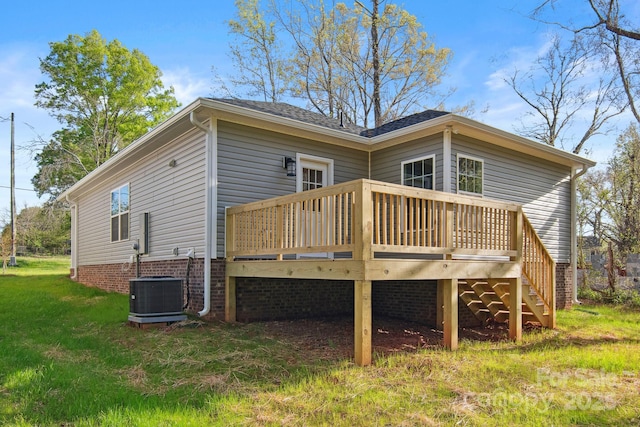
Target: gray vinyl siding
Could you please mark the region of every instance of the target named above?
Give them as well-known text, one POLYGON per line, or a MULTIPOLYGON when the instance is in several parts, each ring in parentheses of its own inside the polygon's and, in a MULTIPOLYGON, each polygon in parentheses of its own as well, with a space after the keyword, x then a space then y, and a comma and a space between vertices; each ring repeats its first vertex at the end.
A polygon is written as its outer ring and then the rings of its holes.
POLYGON ((439 135, 410 142, 404 144, 391 147, 371 153, 371 179, 386 182, 397 184, 401 184, 401 162, 432 155, 435 155, 435 190, 441 191, 443 187, 442 144, 442 134, 439 135))
POLYGON ((289 194, 296 192, 296 178, 286 176, 286 171, 282 167, 283 156, 295 157, 298 153, 326 158, 334 161, 334 184, 368 177, 368 153, 362 151, 256 129, 220 121, 218 125, 218 171, 217 254, 220 258, 224 253, 224 208, 227 207, 289 194))
POLYGON ((483 197, 508 201, 522 204, 525 213, 547 248, 557 262, 570 262, 571 220, 570 204, 571 200, 570 168, 544 160, 508 150, 476 140, 455 135, 452 142, 452 189, 456 190, 457 170, 457 154, 467 155, 484 161, 483 197))
POLYGON ((174 259, 172 249, 178 246, 180 256, 184 256, 189 248, 195 248, 196 256, 202 256, 204 252, 204 224, 205 164, 204 133, 194 130, 178 138, 137 162, 132 166, 106 179, 76 200, 78 207, 78 265, 125 263, 134 252, 131 246, 139 237, 139 214, 149 211, 149 255, 143 256, 149 260, 174 259), (128 182, 130 186, 130 220, 129 241, 110 242, 110 191, 128 182), (176 167, 168 167, 171 160, 176 160, 176 167))

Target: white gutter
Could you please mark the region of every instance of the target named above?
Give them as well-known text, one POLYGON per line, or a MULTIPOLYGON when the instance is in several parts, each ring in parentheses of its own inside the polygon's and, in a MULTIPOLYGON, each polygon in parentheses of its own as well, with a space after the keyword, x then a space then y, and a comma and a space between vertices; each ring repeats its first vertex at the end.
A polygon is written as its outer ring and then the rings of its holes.
POLYGON ((205 141, 205 178, 206 182, 205 189, 205 243, 204 266, 204 306, 202 310, 198 312, 198 316, 202 317, 209 313, 210 309, 211 281, 211 260, 214 253, 213 246, 216 241, 216 231, 212 219, 217 217, 216 213, 217 201, 217 164, 216 160, 217 146, 217 121, 212 117, 208 127, 196 119, 194 111, 190 112, 190 120, 193 125, 205 132, 206 136, 205 141))
POLYGON ((73 275, 70 276, 71 279, 78 279, 77 263, 78 231, 78 211, 76 203, 72 202, 68 194, 65 197, 66 201, 68 202, 70 207, 71 223, 70 237, 71 239, 71 267, 73 270, 73 275))
POLYGON ((572 168, 571 187, 571 252, 572 278, 573 286, 572 304, 580 304, 582 303, 578 300, 578 285, 577 262, 577 232, 578 234, 577 225, 577 179, 581 176, 586 173, 589 168, 590 167, 585 164, 579 172, 576 172, 576 168, 572 168))

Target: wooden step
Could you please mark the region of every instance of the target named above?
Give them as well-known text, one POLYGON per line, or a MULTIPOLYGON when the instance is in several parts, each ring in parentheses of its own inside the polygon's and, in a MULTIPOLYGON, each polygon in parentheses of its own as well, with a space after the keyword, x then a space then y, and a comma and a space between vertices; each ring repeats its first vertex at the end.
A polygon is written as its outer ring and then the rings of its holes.
MULTIPOLYGON (((486 280, 468 280, 459 282, 459 293, 460 297, 467 306, 478 319, 484 322, 492 317, 497 322, 507 322, 509 318, 510 292, 510 284, 504 281, 492 279, 486 280)), ((538 296, 529 284, 523 282, 522 289, 522 300, 521 305, 523 322, 539 323, 546 327, 549 323, 549 318, 548 314, 544 312, 545 307, 544 303, 538 296)))

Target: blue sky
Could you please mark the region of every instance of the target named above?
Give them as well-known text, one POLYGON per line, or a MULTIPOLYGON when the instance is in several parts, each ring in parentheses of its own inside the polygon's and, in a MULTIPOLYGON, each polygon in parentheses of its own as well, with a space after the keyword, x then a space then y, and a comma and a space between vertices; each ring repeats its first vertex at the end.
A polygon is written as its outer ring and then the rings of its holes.
MULTIPOLYGON (((23 148, 38 136, 47 139, 59 126, 46 112, 35 108, 33 95, 35 85, 44 80, 39 70, 39 58, 47 56, 49 42, 63 40, 70 34, 84 34, 96 28, 106 40, 117 39, 129 49, 137 48, 146 54, 163 72, 165 85, 172 85, 180 102, 185 105, 199 96, 211 96, 214 83, 211 68, 214 64, 222 76, 231 72, 227 55, 229 39, 226 21, 234 17, 235 9, 233 0, 219 0, 203 3, 194 3, 136 0, 132 1, 88 2, 58 0, 54 2, 10 2, 3 6, 3 23, 0 27, 0 117, 7 118, 13 111, 16 115, 16 145, 23 148)), ((474 101, 476 108, 474 119, 511 132, 525 111, 525 106, 501 80, 516 67, 527 68, 549 41, 549 28, 528 18, 528 13, 538 0, 407 0, 396 2, 416 16, 439 47, 449 47, 454 53, 443 86, 458 89, 447 103, 448 108, 474 101)), ((16 203, 18 210, 27 205, 32 206, 42 203, 34 194, 30 181, 37 169, 31 154, 22 148, 16 153, 16 203)), ((8 122, 0 122, 0 218, 9 210, 10 126, 8 122)), ((603 162, 610 156, 616 135, 598 138, 590 143, 591 159, 603 162)), ((571 17, 585 16, 584 0, 571 0, 571 17)), ((623 127, 631 121, 625 117, 623 127)))

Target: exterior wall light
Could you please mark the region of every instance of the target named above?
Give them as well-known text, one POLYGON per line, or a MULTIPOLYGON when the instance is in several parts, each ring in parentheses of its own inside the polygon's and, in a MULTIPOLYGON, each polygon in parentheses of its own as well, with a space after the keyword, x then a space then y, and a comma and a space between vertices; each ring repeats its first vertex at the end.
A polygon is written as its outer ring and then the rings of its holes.
POLYGON ((295 177, 296 175, 296 161, 294 158, 290 157, 284 157, 283 160, 283 167, 287 172, 287 176, 291 177, 295 177))

